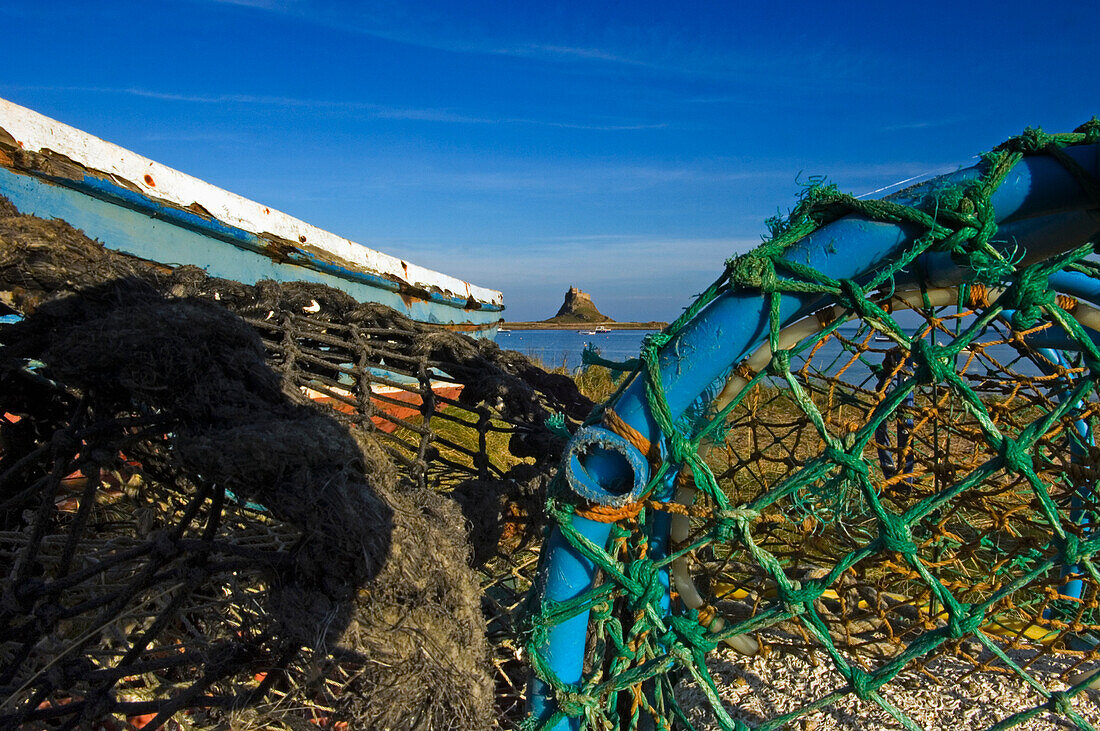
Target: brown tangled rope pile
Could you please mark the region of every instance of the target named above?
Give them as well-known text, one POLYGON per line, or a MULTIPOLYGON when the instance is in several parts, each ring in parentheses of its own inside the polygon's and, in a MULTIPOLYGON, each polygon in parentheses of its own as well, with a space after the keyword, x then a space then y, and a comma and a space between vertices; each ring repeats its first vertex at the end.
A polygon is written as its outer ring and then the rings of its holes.
MULTIPOLYGON (((5 200, 0 211, 0 303, 26 318, 0 332, 0 726, 45 728, 210 728, 485 728, 502 712, 515 714, 515 698, 501 702, 502 683, 518 698, 515 668, 503 669, 499 646, 486 643, 483 597, 464 527, 473 516, 476 567, 497 560, 502 529, 513 542, 546 483, 545 466, 561 451, 561 440, 542 424, 556 410, 577 421, 592 407, 567 378, 544 373, 516 354, 451 333, 434 332, 378 305, 362 305, 323 285, 264 283, 253 286, 211 278, 191 266, 174 269, 107 251, 64 223, 22 216, 5 200), (396 373, 410 376, 408 388, 422 398, 419 419, 388 418, 369 386, 396 373), (479 430, 480 449, 465 448, 433 423, 479 430), (430 382, 443 378, 463 386, 457 401, 434 396, 430 382), (486 446, 495 437, 508 440, 511 464, 495 463, 486 446), (304 387, 332 398, 340 410, 319 407, 303 395, 304 387), (378 428, 386 417, 397 429, 378 428)), ((521 583, 496 581, 489 609, 491 632, 501 632, 521 583)))

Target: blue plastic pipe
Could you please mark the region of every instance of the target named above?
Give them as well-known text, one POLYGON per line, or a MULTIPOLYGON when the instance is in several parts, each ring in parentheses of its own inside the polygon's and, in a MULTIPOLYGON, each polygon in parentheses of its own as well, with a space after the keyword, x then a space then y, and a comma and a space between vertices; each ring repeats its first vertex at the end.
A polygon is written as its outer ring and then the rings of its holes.
MULTIPOLYGON (((560 530, 553 530, 545 546, 540 571, 543 575, 543 596, 547 601, 562 602, 573 600, 592 584, 595 574, 595 566, 573 549, 560 530)), ((577 685, 581 679, 589 612, 584 611, 553 627, 550 632, 548 642, 539 650, 561 682, 577 685)), ((541 722, 548 720, 557 710, 552 689, 539 678, 532 676, 529 692, 530 713, 541 722)), ((577 531, 597 545, 606 545, 612 525, 575 517, 572 525, 577 531)), ((563 719, 554 729, 579 728, 579 719, 563 719)))
MULTIPOLYGON (((991 198, 999 227, 995 244, 1010 255, 1024 250, 1027 259, 1042 259, 1082 244, 1100 232, 1097 204, 1062 165, 1049 157, 1027 157, 1014 168, 991 198)), ((671 412, 676 419, 697 404, 709 403, 721 388, 731 369, 768 337, 768 317, 759 292, 727 291, 704 309, 658 354, 662 382, 671 412)), ((853 214, 831 223, 792 246, 785 255, 834 279, 866 279, 881 266, 889 265, 922 231, 914 225, 879 223, 853 214)), ((563 537, 556 526, 548 539, 543 567, 547 576, 541 599, 557 601, 578 596, 591 586, 595 569, 563 537)), ((580 678, 588 614, 583 612, 567 622, 549 629, 546 642, 535 650, 549 658, 551 668, 562 681, 580 678)), ((636 377, 612 408, 624 422, 653 444, 661 436, 647 407, 643 379, 636 377)), ((887 199, 905 204, 918 204, 942 189, 975 181, 982 171, 970 167, 896 193, 887 199)), ((946 254, 931 252, 919 258, 909 270, 933 286, 960 282, 965 274, 946 254)), ((784 325, 809 314, 824 303, 819 295, 789 295, 781 301, 780 318, 784 325)), ((531 713, 542 723, 554 716, 558 707, 548 688, 537 680, 531 685, 531 713)), ((1082 145, 1064 150, 1091 176, 1100 180, 1100 145, 1082 145)), ((596 482, 613 486, 631 478, 621 471, 621 461, 610 460, 588 471, 596 482)), ((575 516, 572 526, 580 532, 606 541, 608 527, 575 516)), ((579 728, 579 719, 562 719, 551 726, 555 731, 579 728)))
MULTIPOLYGON (((592 502, 613 507, 631 504, 640 498, 649 480, 649 469, 644 456, 620 436, 599 427, 589 427, 574 435, 562 459, 567 483, 573 492, 592 502)), ((573 546, 559 528, 555 528, 549 537, 540 560, 538 593, 543 603, 558 604, 575 600, 593 584, 596 566, 573 546)), ((539 651, 559 680, 575 688, 581 679, 589 615, 589 610, 583 610, 552 627, 539 651)), ((552 688, 533 675, 528 692, 531 715, 542 723, 550 720, 558 710, 552 688)), ((606 546, 612 524, 574 516, 572 526, 581 537, 600 547, 606 546)), ((556 729, 578 728, 580 719, 563 718, 552 726, 556 729)))
MULTIPOLYGON (((1083 528, 1086 536, 1091 532, 1091 519, 1088 512, 1084 508, 1085 502, 1093 496, 1093 485, 1076 485, 1071 501, 1070 520, 1083 528)), ((1074 433, 1070 434, 1070 456, 1076 462, 1081 461, 1087 453, 1087 448, 1093 445, 1093 437, 1090 425, 1084 419, 1077 419, 1074 424, 1074 433)), ((1084 583, 1082 579, 1076 578, 1064 582, 1059 591, 1061 595, 1075 599, 1082 599, 1084 583)), ((1044 349, 1043 353, 1051 362, 1069 368, 1071 364, 1062 352, 1044 349)), ((1063 579, 1070 576, 1078 576, 1082 573, 1080 565, 1075 564, 1062 567, 1061 575, 1063 579)), ((1068 396, 1068 390, 1058 395, 1058 401, 1064 401, 1068 396)))

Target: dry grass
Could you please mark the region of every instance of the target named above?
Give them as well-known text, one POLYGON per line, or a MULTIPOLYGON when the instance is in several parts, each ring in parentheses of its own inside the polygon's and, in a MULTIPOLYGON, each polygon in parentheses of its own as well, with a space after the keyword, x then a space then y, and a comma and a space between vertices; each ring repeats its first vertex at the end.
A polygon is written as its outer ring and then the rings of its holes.
POLYGON ((605 402, 616 391, 624 375, 610 370, 602 366, 590 366, 573 376, 581 393, 597 404, 605 402))

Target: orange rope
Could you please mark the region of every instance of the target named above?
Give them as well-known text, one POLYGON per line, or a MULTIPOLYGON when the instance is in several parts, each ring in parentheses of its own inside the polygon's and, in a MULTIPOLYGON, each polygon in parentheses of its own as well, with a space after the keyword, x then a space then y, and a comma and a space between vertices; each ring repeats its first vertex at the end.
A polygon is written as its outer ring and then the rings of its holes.
POLYGON ((625 422, 613 410, 609 409, 604 413, 603 422, 604 427, 627 440, 633 446, 646 456, 651 465, 657 465, 661 462, 658 448, 636 430, 625 422))
POLYGON ((615 507, 596 504, 591 504, 585 507, 576 509, 575 514, 579 517, 602 523, 613 523, 634 518, 647 505, 643 500, 620 507, 615 507))
POLYGON ((575 510, 575 515, 597 522, 610 523, 635 518, 643 508, 690 517, 713 517, 713 510, 698 506, 690 507, 674 502, 664 502, 646 499, 618 507, 613 507, 590 503, 584 507, 580 507, 575 510))
POLYGON ((1067 295, 1057 294, 1055 300, 1057 306, 1068 313, 1073 313, 1077 308, 1079 303, 1078 300, 1067 295))
POLYGON ((989 292, 988 288, 982 284, 974 283, 969 286, 967 301, 967 307, 986 309, 991 305, 988 298, 989 292))

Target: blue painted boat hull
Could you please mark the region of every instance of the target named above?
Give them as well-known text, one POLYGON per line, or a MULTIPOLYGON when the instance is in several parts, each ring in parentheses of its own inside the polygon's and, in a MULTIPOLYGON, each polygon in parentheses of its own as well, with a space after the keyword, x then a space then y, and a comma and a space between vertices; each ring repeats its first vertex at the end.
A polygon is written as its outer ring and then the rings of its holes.
POLYGON ((417 321, 486 336, 495 335, 504 308, 500 294, 381 253, 191 177, 0 98, 0 194, 8 198, 21 213, 65 221, 108 248, 167 265, 194 265, 215 276, 252 284, 262 280, 314 282, 338 288, 360 301, 384 304, 417 321))

